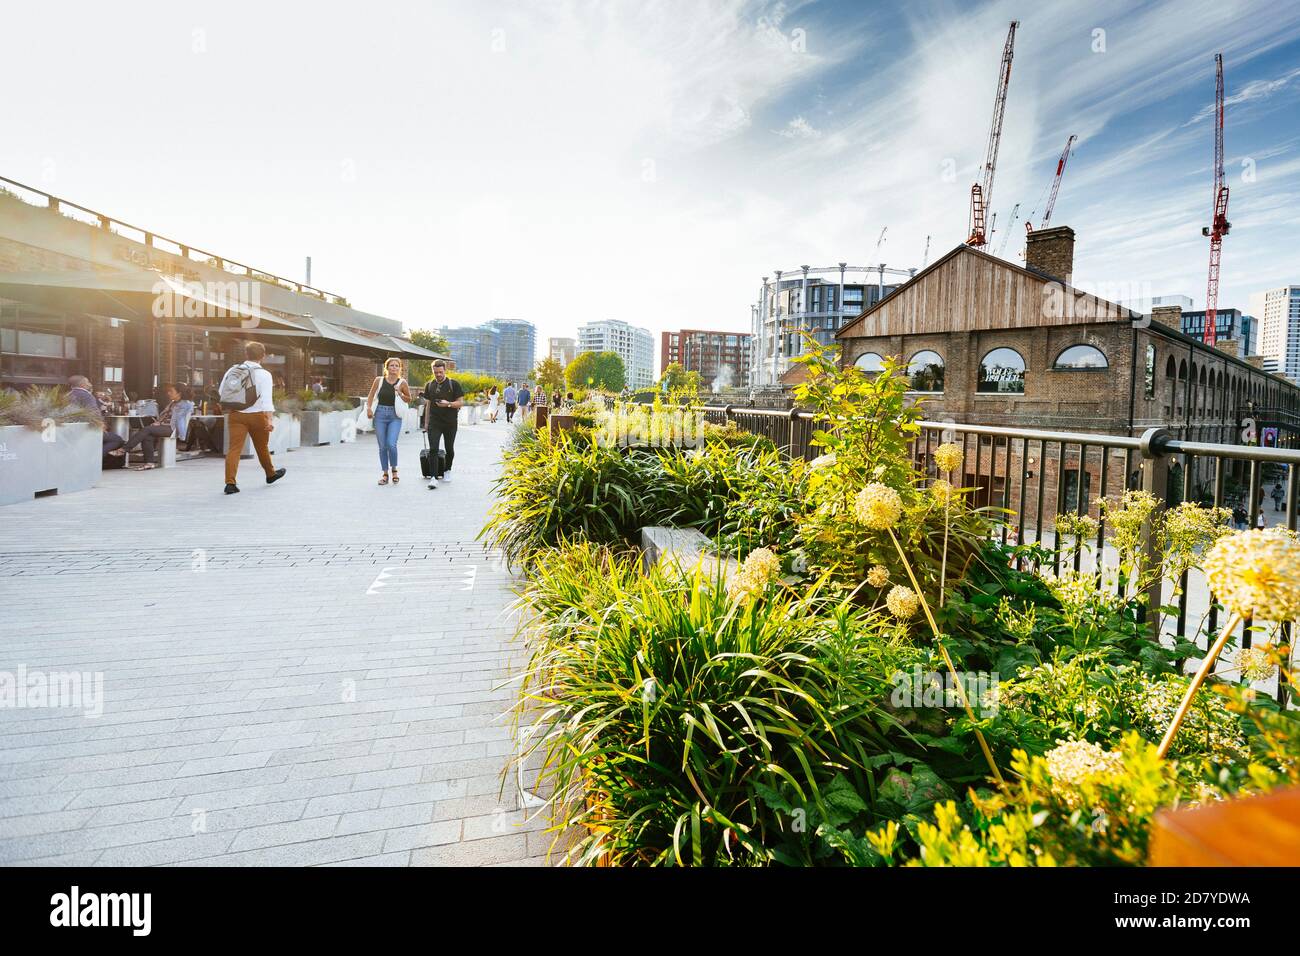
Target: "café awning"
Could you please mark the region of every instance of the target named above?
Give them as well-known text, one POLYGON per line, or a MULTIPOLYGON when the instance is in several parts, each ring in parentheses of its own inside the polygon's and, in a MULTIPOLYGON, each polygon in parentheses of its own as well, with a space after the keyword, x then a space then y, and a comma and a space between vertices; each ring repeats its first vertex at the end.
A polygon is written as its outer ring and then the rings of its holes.
POLYGON ((390 336, 381 336, 389 342, 393 351, 398 354, 413 358, 427 360, 442 359, 450 362, 450 357, 439 354, 409 341, 390 336))
POLYGON ((57 311, 84 313, 131 320, 149 319, 180 325, 251 331, 307 331, 297 318, 289 319, 259 307, 255 283, 232 278, 229 282, 198 282, 167 276, 153 269, 114 273, 86 272, 42 272, 0 273, 0 297, 57 311))

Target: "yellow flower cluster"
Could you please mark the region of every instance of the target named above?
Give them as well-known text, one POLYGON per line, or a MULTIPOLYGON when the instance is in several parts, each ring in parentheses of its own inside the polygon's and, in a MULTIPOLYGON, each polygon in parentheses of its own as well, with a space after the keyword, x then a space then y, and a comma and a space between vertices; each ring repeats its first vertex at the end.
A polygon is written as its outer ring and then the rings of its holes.
POLYGON ((919 600, 915 592, 906 586, 896 585, 888 593, 886 597, 886 604, 890 612, 900 619, 905 620, 912 618, 919 609, 919 600))
POLYGON ((780 560, 774 552, 767 548, 757 548, 748 555, 728 585, 728 595, 733 601, 748 596, 760 595, 766 587, 780 573, 780 560))
POLYGON ((955 471, 961 466, 963 455, 961 446, 956 443, 944 443, 937 448, 933 456, 936 466, 944 473, 955 471))
POLYGON ((889 573, 887 568, 882 565, 874 565, 867 573, 866 581, 871 586, 877 588, 883 588, 889 581, 889 573))
POLYGON ((1141 531, 1145 524, 1159 509, 1160 501, 1149 492, 1138 490, 1128 490, 1118 499, 1108 498, 1100 499, 1098 503, 1102 515, 1106 521, 1112 537, 1112 542, 1124 563, 1131 564, 1135 562, 1141 546, 1141 531))
POLYGON ((1083 740, 1057 742, 1058 746, 1044 756, 1048 772, 1052 779, 1052 792, 1071 808, 1077 809, 1084 804, 1078 789, 1087 785, 1102 783, 1124 773, 1124 761, 1121 753, 1105 750, 1096 744, 1083 740))
POLYGON ((1220 538, 1204 559, 1204 570, 1211 588, 1229 611, 1248 617, 1256 617, 1272 621, 1288 621, 1300 616, 1300 539, 1282 529, 1237 532, 1220 538))
POLYGON ((1036 625, 1036 609, 1032 604, 1018 610, 1008 597, 1003 596, 999 602, 996 618, 998 623, 1005 632, 1021 640, 1027 639, 1033 632, 1036 625))
POLYGON ((1237 662, 1242 676, 1246 681, 1257 682, 1269 679, 1273 673, 1273 663, 1269 646, 1265 645, 1260 647, 1244 648, 1240 650, 1237 662))
POLYGON ((951 483, 944 479, 935 479, 930 486, 930 491, 936 503, 946 507, 950 504, 953 499, 957 495, 957 491, 951 483))
POLYGON ((854 507, 855 516, 860 523, 874 530, 885 530, 893 527, 901 516, 903 508, 900 496, 894 489, 879 483, 869 483, 856 497, 854 507))
POLYGON ((1080 515, 1075 513, 1061 513, 1056 516, 1055 523, 1055 531, 1058 536, 1066 536, 1076 538, 1080 543, 1084 543, 1095 537, 1098 531, 1098 522, 1087 514, 1080 515))
MULTIPOLYGON (((1172 744, 1171 755, 1208 750, 1213 757, 1220 761, 1239 760, 1248 754, 1246 742, 1237 717, 1228 710, 1222 697, 1215 695, 1202 695, 1196 698, 1172 744)), ((1153 736, 1163 734, 1170 724, 1184 697, 1187 685, 1185 680, 1168 675, 1163 678, 1141 678, 1131 711, 1140 728, 1153 736)))

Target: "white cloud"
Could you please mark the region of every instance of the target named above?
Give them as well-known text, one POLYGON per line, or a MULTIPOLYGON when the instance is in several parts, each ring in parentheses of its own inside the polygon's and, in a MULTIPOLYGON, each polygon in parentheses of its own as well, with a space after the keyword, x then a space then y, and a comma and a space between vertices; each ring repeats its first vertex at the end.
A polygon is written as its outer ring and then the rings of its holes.
POLYGON ((816 139, 821 137, 821 132, 813 127, 803 116, 799 115, 793 118, 781 129, 772 131, 781 137, 789 139, 816 139))

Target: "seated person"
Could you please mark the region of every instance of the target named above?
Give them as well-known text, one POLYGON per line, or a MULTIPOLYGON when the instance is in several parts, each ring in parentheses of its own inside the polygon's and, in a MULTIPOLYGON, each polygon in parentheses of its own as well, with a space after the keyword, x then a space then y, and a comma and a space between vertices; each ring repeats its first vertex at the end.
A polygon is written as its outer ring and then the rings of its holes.
POLYGON ((90 390, 91 382, 84 376, 76 375, 69 378, 69 399, 74 403, 96 414, 102 433, 102 455, 106 457, 124 445, 124 440, 116 432, 109 430, 104 417, 107 410, 105 405, 90 390))
POLYGON ((138 445, 143 445, 143 449, 145 461, 140 470, 147 470, 156 467, 156 456, 155 452, 157 439, 173 437, 176 433, 176 422, 178 415, 182 414, 187 421, 193 408, 193 402, 183 402, 177 386, 168 384, 165 389, 168 403, 155 419, 153 423, 135 431, 122 447, 109 454, 127 456, 138 445))
POLYGON ((214 453, 220 453, 220 448, 214 440, 207 423, 196 416, 191 389, 187 386, 179 386, 181 398, 180 406, 174 416, 178 446, 187 451, 198 449, 214 453))

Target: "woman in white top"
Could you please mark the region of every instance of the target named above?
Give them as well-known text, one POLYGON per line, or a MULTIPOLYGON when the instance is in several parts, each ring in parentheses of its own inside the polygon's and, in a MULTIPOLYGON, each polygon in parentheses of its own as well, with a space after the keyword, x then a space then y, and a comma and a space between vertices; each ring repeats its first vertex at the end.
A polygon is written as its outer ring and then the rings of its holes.
POLYGON ((498 413, 499 401, 500 397, 498 393, 497 387, 494 385, 490 387, 488 398, 488 417, 491 422, 496 422, 498 413))
POLYGON ((390 478, 393 484, 399 483, 397 445, 406 411, 411 399, 409 388, 401 373, 403 364, 398 357, 391 357, 385 361, 384 375, 375 377, 366 400, 367 415, 373 419, 379 450, 382 473, 378 485, 388 485, 390 478))

